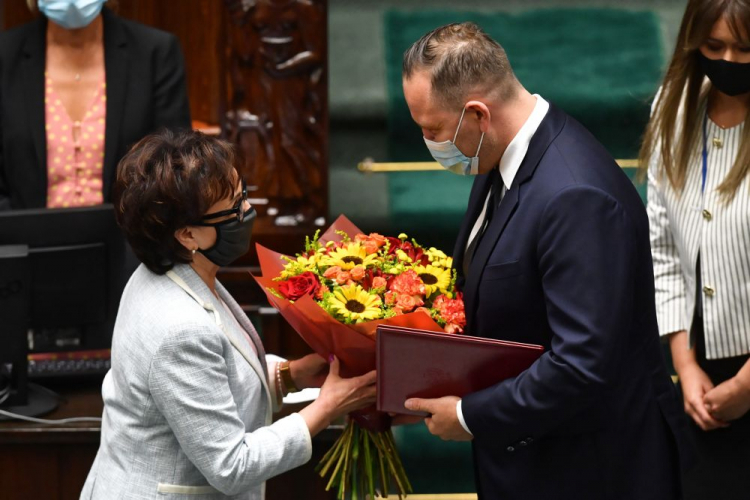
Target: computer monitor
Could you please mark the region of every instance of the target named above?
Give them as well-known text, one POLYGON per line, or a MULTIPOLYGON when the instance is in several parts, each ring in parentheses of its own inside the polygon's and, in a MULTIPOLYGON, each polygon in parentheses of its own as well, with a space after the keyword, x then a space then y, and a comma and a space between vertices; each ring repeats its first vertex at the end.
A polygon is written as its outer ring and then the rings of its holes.
POLYGON ((0 370, 10 382, 10 393, 0 380, 0 389, 8 396, 0 407, 6 411, 29 416, 43 414, 55 408, 56 400, 44 391, 34 392, 27 384, 27 358, 30 346, 50 338, 58 339, 59 343, 48 348, 60 350, 109 348, 120 297, 125 283, 136 264, 115 221, 112 204, 91 207, 62 209, 37 209, 0 212, 0 370))

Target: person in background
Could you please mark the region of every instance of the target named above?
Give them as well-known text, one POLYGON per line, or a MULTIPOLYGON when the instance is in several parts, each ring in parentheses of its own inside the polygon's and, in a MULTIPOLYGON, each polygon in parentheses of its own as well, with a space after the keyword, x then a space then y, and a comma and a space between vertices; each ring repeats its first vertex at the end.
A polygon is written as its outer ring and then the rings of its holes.
POLYGON ((177 132, 166 131, 140 140, 119 164, 114 200, 117 219, 142 264, 133 274, 121 298, 112 345, 112 366, 102 385, 104 408, 100 447, 82 492, 81 499, 144 498, 173 498, 196 494, 202 498, 263 499, 265 480, 309 461, 312 452, 311 437, 326 428, 333 419, 375 402, 375 372, 349 379, 338 377, 338 360, 333 358, 328 372, 325 360, 315 354, 290 362, 267 362, 261 340, 244 312, 216 278, 217 270, 248 252, 255 211, 248 202, 245 186, 235 169, 235 155, 231 144, 193 131, 177 132), (321 386, 319 398, 301 410, 272 423, 271 412, 279 409, 282 396, 290 389, 321 386))
POLYGON ((654 105, 640 154, 641 166, 648 174, 648 209, 655 278, 655 295, 660 334, 668 337, 675 370, 678 375, 685 411, 689 417, 699 456, 698 466, 685 477, 685 499, 747 499, 750 493, 750 353, 750 145, 749 109, 750 105, 750 2, 746 0, 690 0, 684 13, 676 47, 654 105))
POLYGON ((131 145, 146 135, 161 128, 191 127, 183 57, 178 40, 173 35, 120 18, 104 5, 106 0, 28 0, 30 8, 43 14, 32 22, 0 34, 0 209, 49 208, 88 206, 109 202, 117 163, 131 145))

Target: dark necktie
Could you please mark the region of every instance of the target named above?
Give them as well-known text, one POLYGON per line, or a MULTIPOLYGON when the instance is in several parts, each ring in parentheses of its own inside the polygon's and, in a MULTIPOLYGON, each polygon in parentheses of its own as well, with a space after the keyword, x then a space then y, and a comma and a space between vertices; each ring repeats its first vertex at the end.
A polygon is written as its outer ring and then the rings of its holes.
POLYGON ((484 233, 491 222, 493 215, 500 203, 504 186, 501 176, 496 169, 493 173, 494 175, 487 207, 484 220, 479 230, 468 246, 465 253, 463 263, 463 268, 464 276, 468 278, 468 272, 476 250, 484 233))

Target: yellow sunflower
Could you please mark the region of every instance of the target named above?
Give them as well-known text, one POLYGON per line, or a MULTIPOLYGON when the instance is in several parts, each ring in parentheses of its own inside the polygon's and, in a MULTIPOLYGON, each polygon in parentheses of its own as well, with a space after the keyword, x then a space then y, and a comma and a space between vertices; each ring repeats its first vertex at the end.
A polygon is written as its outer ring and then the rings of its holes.
POLYGON ((425 285, 427 297, 431 296, 434 292, 438 290, 444 293, 448 292, 447 288, 450 284, 451 280, 451 272, 449 269, 445 269, 430 264, 426 266, 418 265, 412 267, 425 285))
POLYGON ((329 254, 322 257, 320 261, 320 265, 328 267, 335 266, 339 266, 343 271, 348 271, 358 265, 365 267, 369 267, 376 263, 377 254, 372 254, 368 255, 364 247, 361 246, 359 242, 353 242, 346 245, 333 251, 329 254))
POLYGON ((350 319, 355 322, 360 322, 379 318, 382 314, 380 297, 366 292, 360 285, 354 284, 334 289, 333 295, 329 300, 329 304, 332 310, 346 319, 350 319))

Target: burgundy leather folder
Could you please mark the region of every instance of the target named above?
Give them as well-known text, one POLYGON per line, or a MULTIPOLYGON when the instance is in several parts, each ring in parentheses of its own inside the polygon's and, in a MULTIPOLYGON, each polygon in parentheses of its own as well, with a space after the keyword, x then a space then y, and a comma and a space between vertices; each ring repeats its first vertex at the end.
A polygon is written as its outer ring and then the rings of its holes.
POLYGON ((414 412, 404 408, 405 400, 412 397, 434 398, 452 395, 460 397, 494 385, 505 379, 516 376, 533 364, 543 353, 543 346, 460 335, 439 333, 409 328, 381 325, 377 330, 376 358, 377 376, 377 409, 386 412, 427 416, 424 412, 414 412))

